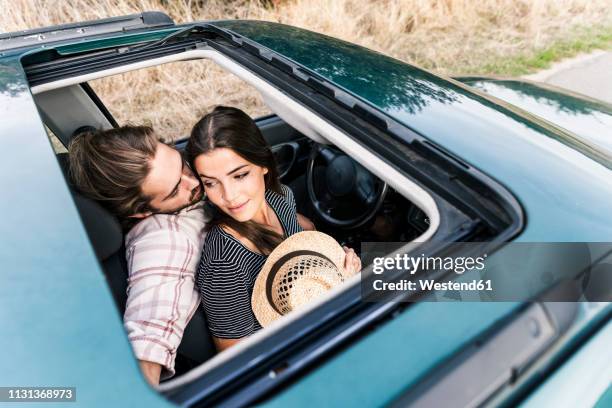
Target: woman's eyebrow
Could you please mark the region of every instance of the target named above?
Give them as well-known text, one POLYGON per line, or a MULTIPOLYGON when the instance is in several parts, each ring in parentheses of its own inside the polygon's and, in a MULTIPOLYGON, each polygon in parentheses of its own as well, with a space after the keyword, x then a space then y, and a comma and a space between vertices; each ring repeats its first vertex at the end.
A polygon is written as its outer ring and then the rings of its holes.
POLYGON ((239 166, 227 173, 227 175, 230 175, 235 172, 243 168, 248 166, 248 164, 244 164, 244 165, 239 166))
MULTIPOLYGON (((229 175, 243 168, 248 166, 248 164, 244 164, 242 165, 237 167, 226 174, 229 175)), ((212 179, 216 179, 214 177, 208 176, 202 173, 198 173, 199 176, 212 179)))

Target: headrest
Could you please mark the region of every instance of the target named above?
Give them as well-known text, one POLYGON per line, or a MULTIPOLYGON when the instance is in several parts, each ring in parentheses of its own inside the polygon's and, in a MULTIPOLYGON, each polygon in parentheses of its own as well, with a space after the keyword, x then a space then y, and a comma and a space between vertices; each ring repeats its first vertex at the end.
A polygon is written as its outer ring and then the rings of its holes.
POLYGON ((97 257, 100 261, 104 261, 120 249, 123 241, 123 232, 117 218, 96 201, 88 198, 80 194, 74 187, 70 178, 69 171, 68 153, 57 154, 57 158, 63 171, 82 221, 93 247, 97 257))
POLYGON ((97 202, 91 199, 85 197, 72 190, 74 200, 80 214, 82 221, 99 260, 104 261, 120 250, 123 240, 123 234, 120 224, 114 216, 97 202))

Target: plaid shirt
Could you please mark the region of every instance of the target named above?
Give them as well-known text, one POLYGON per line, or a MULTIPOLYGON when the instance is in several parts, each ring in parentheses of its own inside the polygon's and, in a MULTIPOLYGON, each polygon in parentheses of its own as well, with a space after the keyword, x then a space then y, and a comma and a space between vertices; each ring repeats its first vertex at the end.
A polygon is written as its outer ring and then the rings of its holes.
POLYGON ((124 325, 135 354, 138 359, 157 363, 163 367, 161 379, 174 376, 174 365, 177 349, 181 341, 184 329, 196 310, 200 302, 199 292, 194 288, 195 273, 199 262, 205 235, 204 230, 205 220, 202 205, 197 204, 183 210, 177 215, 158 214, 147 217, 130 230, 126 236, 126 255, 129 275, 127 304, 124 316, 124 325))

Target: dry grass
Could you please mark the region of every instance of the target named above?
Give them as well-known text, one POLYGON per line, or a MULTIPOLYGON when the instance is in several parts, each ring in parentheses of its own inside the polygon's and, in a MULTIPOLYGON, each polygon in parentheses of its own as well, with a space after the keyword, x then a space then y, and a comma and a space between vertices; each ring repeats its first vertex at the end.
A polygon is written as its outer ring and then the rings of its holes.
MULTIPOLYGON (((176 22, 211 19, 242 18, 275 21, 302 27, 354 42, 442 74, 495 73, 514 57, 529 61, 529 57, 554 44, 571 42, 576 33, 603 27, 609 32, 612 25, 612 0, 320 0, 210 1, 174 0, 0 0, 0 31, 10 31, 152 10, 166 11, 176 22)), ((218 68, 202 62, 173 64, 96 81, 93 85, 120 122, 149 123, 169 136, 185 135, 199 115, 219 103, 236 105, 257 116, 267 110, 253 91, 242 85, 239 80, 221 72, 218 68), (208 82, 201 78, 215 78, 208 82)))
POLYGON ((257 92, 235 76, 227 73, 209 60, 201 61, 176 62, 92 81, 90 83, 120 124, 146 124, 151 126, 167 139, 175 139, 189 134, 191 128, 200 117, 216 105, 221 104, 241 108, 255 118, 269 112, 257 92))

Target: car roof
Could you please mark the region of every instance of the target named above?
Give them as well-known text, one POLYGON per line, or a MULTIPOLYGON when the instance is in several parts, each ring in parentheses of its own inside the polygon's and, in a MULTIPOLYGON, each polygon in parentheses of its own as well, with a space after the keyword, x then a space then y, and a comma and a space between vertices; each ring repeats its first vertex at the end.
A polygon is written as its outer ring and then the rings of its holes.
POLYGON ((357 406, 389 406, 407 390, 419 383, 439 363, 446 360, 480 334, 500 323, 519 307, 519 303, 505 302, 478 303, 474 302, 422 302, 414 305, 410 313, 403 313, 367 336, 352 347, 346 349, 317 369, 312 371, 292 387, 288 388, 260 406, 267 407, 357 406))
MULTIPOLYGON (((90 406, 109 406, 109 398, 116 398, 118 405, 144 405, 163 404, 164 400, 148 388, 140 376, 98 264, 49 143, 20 62, 20 57, 35 48, 24 49, 0 56, 0 129, 4 158, 0 162, 2 199, 0 207, 5 219, 0 228, 5 244, 0 250, 5 280, 11 284, 1 286, 2 311, 11 311, 12 315, 3 317, 4 330, 1 343, 10 352, 5 363, 21 369, 3 371, 3 382, 9 384, 43 384, 51 377, 58 383, 83 389, 80 400, 90 406), (89 382, 95 379, 97 392, 104 395, 105 400, 96 400, 89 382)), ((496 103, 449 80, 441 79, 416 68, 407 66, 414 75, 417 95, 422 82, 428 80, 434 93, 423 99, 427 104, 420 109, 411 109, 400 102, 384 112, 406 121, 407 125, 509 186, 524 204, 536 227, 524 236, 549 240, 553 237, 582 239, 609 236, 611 226, 603 222, 611 213, 609 198, 612 192, 607 169, 585 157, 572 164, 565 151, 557 152, 546 144, 533 143, 534 138, 551 138, 536 121, 507 110, 499 109, 496 103), (449 105, 445 103, 450 95, 461 99, 449 105), (444 102, 434 98, 439 90, 444 91, 444 102), (585 208, 582 214, 571 213, 577 205, 585 208)), ((307 41, 311 34, 298 33, 279 42, 278 53, 299 62, 301 51, 309 51, 296 46, 299 41, 307 41)), ((261 37, 251 33, 251 37, 267 46, 272 46, 279 32, 267 23, 247 23, 262 28, 261 37)), ((370 87, 378 86, 375 76, 352 92, 373 104, 380 96, 361 95, 370 87)), ((491 309, 490 323, 507 312, 510 307, 501 305, 491 309)), ((218 22, 218 27, 236 30, 241 27, 233 22, 218 22)), ((396 333, 391 330, 380 333, 371 339, 388 339, 396 333)), ((403 97, 399 90, 390 87, 387 97, 403 97)), ((348 61, 336 60, 336 68, 349 69, 348 61)), ((82 50, 85 46, 74 38, 61 43, 67 45, 79 44, 82 50)), ((311 64, 304 66, 324 76, 326 72, 311 64)), ((155 29, 152 36, 163 36, 163 30, 155 29)), ((95 47, 109 45, 98 38, 95 47)), ((475 319, 473 329, 483 329, 475 319)), ((357 349, 349 357, 360 358, 357 349)), ((328 39, 330 48, 338 40, 328 39)), ((115 33, 108 37, 128 36, 115 33)), ((387 357, 393 357, 389 346, 387 357)))
POLYGON ((0 255, 3 282, 0 286, 2 333, 0 345, 5 352, 4 361, 7 368, 0 373, 0 383, 33 386, 57 386, 76 387, 77 401, 87 406, 166 405, 164 399, 150 390, 140 375, 111 295, 64 178, 39 116, 18 57, 4 59, 0 65, 0 131, 3 156, 0 162, 0 188, 2 192, 0 232, 2 239, 0 255))
POLYGON ((17 49, 23 51, 27 49, 36 48, 75 40, 80 41, 87 38, 118 33, 125 34, 137 30, 144 30, 152 28, 169 27, 174 26, 174 21, 164 13, 158 12, 143 12, 143 13, 65 24, 25 30, 0 34, 0 52, 17 49))
MULTIPOLYGON (((81 40, 67 40, 53 46, 61 55, 160 39, 173 32, 197 25, 251 41, 267 52, 291 61, 335 87, 350 93, 384 115, 390 117, 424 137, 460 161, 485 173, 503 185, 517 197, 526 212, 528 223, 519 239, 538 241, 606 241, 612 232, 609 216, 612 212, 612 180, 607 153, 572 134, 512 105, 494 98, 452 79, 440 77, 421 69, 356 45, 309 31, 276 23, 256 21, 227 20, 210 22, 198 22, 168 27, 154 28, 123 34, 114 33, 81 40), (569 220, 560 225, 559 219, 569 220)), ((0 57, 0 65, 11 58, 23 56, 10 53, 0 57)))
POLYGON ((612 200, 611 155, 596 145, 519 108, 489 96, 457 81, 435 75, 422 69, 359 46, 317 33, 276 23, 233 20, 211 23, 217 27, 258 44, 315 74, 323 80, 359 98, 366 103, 428 139, 455 157, 491 176, 515 194, 527 213, 528 223, 520 238, 526 240, 592 241, 608 240, 612 232, 612 200))

